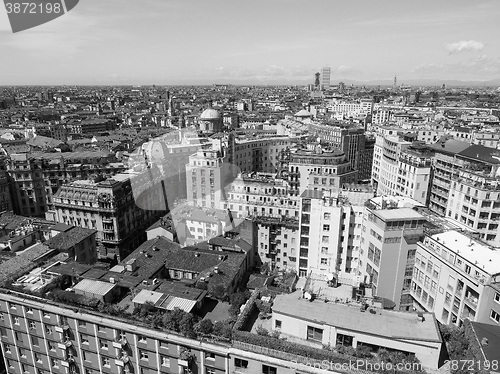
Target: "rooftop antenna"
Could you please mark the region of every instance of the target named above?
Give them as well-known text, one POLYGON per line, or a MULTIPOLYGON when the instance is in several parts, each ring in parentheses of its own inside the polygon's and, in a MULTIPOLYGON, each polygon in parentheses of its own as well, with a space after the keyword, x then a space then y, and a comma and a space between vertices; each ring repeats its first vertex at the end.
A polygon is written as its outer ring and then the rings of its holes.
POLYGON ((398 86, 397 85, 397 77, 395 74, 394 79, 394 87, 398 86))

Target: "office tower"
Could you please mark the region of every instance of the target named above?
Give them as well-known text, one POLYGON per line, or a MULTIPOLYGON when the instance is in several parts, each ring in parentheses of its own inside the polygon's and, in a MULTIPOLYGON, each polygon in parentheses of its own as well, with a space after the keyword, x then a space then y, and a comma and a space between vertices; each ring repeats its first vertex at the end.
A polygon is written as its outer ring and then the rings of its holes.
POLYGON ((465 319, 497 326, 500 324, 500 270, 497 266, 500 262, 500 252, 467 234, 453 230, 427 235, 423 241, 418 243, 415 259, 415 265, 411 287, 411 294, 418 309, 433 312, 440 323, 461 326, 465 319))
POLYGON ((331 69, 330 67, 323 67, 321 70, 321 88, 323 89, 327 89, 330 87, 330 83, 331 69))

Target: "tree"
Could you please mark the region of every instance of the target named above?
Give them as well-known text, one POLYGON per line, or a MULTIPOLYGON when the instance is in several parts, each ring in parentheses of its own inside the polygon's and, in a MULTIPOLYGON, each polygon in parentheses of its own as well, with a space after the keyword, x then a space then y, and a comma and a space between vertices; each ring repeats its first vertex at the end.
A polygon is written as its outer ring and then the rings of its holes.
POLYGON ((179 331, 185 336, 189 338, 195 338, 196 334, 194 330, 194 326, 196 321, 194 316, 193 315, 189 313, 185 313, 184 315, 179 322, 179 331))
POLYGON ((258 325, 256 329, 257 334, 263 336, 269 336, 269 331, 261 325, 258 325))
POLYGON ((213 324, 211 320, 209 319, 204 319, 202 320, 196 324, 194 328, 195 332, 200 333, 198 334, 208 335, 212 333, 213 331, 213 324))

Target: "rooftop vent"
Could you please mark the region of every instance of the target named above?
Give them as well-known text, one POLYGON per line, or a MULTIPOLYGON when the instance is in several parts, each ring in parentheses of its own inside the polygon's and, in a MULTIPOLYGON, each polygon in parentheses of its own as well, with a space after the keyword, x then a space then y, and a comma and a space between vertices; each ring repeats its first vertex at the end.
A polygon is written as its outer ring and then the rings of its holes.
POLYGON ((200 254, 199 253, 195 253, 195 257, 200 257, 200 254))
POLYGON ((488 339, 485 337, 483 337, 481 341, 481 345, 484 346, 488 346, 488 339))

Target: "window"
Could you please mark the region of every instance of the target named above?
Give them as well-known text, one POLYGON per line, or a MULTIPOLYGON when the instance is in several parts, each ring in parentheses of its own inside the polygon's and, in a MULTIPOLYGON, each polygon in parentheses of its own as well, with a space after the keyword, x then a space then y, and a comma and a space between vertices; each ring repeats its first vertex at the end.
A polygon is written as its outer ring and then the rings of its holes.
POLYGON ((41 363, 42 361, 41 357, 38 353, 34 353, 34 358, 36 362, 41 363))
POLYGON ((311 326, 308 326, 307 329, 307 339, 310 340, 321 342, 322 342, 322 339, 323 329, 316 328, 311 326))
POLYGON ((31 337, 32 345, 35 346, 39 346, 39 338, 35 336, 33 336, 31 337))
POLYGON ((88 336, 81 334, 80 339, 81 337, 81 343, 84 344, 89 344, 88 336))
POLYGON ((495 321, 495 322, 500 323, 500 314, 493 310, 491 310, 490 314, 490 318, 495 321))
POLYGON ((4 349, 6 353, 11 353, 11 350, 9 345, 5 344, 4 345, 4 349))
POLYGON ((99 342, 100 348, 103 349, 108 349, 108 345, 107 341, 103 340, 100 339, 99 342))
POLYGON ((93 373, 92 369, 86 368, 85 369, 85 374, 93 374, 93 373))
POLYGON ((330 225, 328 224, 324 224, 323 227, 323 231, 330 231, 330 225))
POLYGON ((282 325, 282 321, 280 320, 275 320, 275 328, 277 329, 281 329, 282 325))
POLYGON ((15 316, 13 318, 13 323, 16 325, 20 325, 20 322, 19 317, 15 316))
POLYGON ((234 362, 235 367, 240 368, 248 368, 248 362, 249 361, 237 358, 236 358, 235 357, 234 362))
POLYGON ((48 348, 50 351, 54 351, 56 350, 55 347, 54 343, 50 341, 47 341, 48 348))
POLYGON ((170 360, 169 358, 165 356, 161 356, 161 365, 165 367, 170 367, 170 360))
POLYGON ((270 366, 266 365, 262 365, 262 374, 277 374, 277 368, 275 367, 270 366))
POLYGON ((86 322, 82 320, 78 320, 78 326, 81 327, 86 327, 86 322))
POLYGON ((147 360, 148 360, 148 352, 141 350, 139 352, 140 359, 147 360))
POLYGON ((329 243, 329 236, 322 236, 322 243, 329 243))
POLYGON ((50 318, 51 317, 50 313, 44 312, 43 315, 44 318, 50 318))
POLYGON ((322 265, 327 265, 327 258, 321 258, 321 260, 320 260, 322 265))
POLYGON ((110 367, 110 359, 107 357, 102 357, 102 365, 105 367, 110 367))
POLYGON ((494 300, 498 303, 500 303, 500 293, 495 293, 494 300))
POLYGON ((32 314, 33 313, 33 309, 30 307, 26 307, 25 309, 26 313, 28 313, 32 314))
POLYGON ((138 341, 142 343, 146 343, 147 342, 147 338, 146 337, 142 335, 138 335, 137 340, 138 338, 138 341))
POLYGON ((103 326, 99 325, 97 325, 97 331, 100 332, 105 332, 105 330, 103 326))
POLYGON ((45 333, 48 335, 52 335, 52 328, 49 326, 45 326, 45 333))
POLYGON ((56 368, 58 367, 57 360, 53 358, 50 358, 50 362, 52 367, 56 368))
POLYGON ((36 329, 36 323, 37 322, 31 321, 29 323, 29 328, 32 329, 36 329))
POLYGON ((210 352, 207 352, 205 355, 205 357, 206 359, 215 360, 215 354, 210 352))
POLYGON ((206 374, 216 374, 216 373, 215 369, 207 368, 206 369, 206 374))

